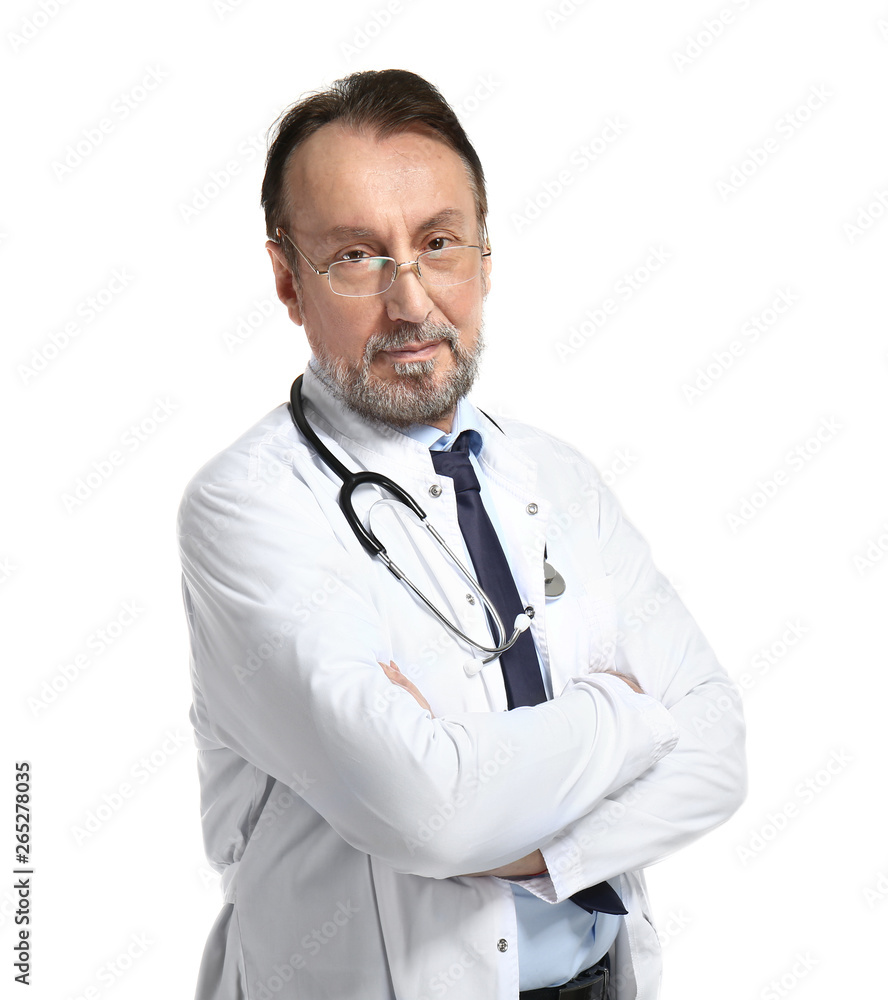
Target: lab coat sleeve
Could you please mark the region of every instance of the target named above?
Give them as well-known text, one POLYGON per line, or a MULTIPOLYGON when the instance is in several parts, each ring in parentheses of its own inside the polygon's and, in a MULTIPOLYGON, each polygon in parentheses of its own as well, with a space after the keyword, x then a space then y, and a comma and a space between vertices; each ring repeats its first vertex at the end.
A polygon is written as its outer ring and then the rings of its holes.
POLYGON ((316 497, 301 482, 282 488, 247 479, 241 481, 197 483, 180 508, 180 545, 192 654, 193 681, 205 718, 203 739, 231 749, 261 772, 289 785, 351 845, 400 871, 440 878, 488 869, 523 856, 586 814, 595 803, 638 777, 672 750, 677 736, 670 713, 655 699, 633 694, 620 679, 603 675, 579 678, 558 699, 533 709, 432 718, 408 693, 391 685, 378 664, 392 657, 390 628, 410 626, 383 621, 374 603, 374 587, 395 585, 352 540, 337 539, 316 497))
POLYGON ((528 885, 545 898, 552 887, 559 902, 578 890, 625 872, 651 865, 729 818, 745 798, 746 784, 743 719, 739 691, 718 663, 712 650, 671 585, 654 567, 647 544, 625 519, 610 491, 598 480, 600 495, 600 543, 606 571, 613 587, 617 613, 616 668, 637 677, 643 689, 666 706, 680 733, 676 750, 625 786, 609 794, 583 817, 567 825, 543 849, 552 885, 528 885))

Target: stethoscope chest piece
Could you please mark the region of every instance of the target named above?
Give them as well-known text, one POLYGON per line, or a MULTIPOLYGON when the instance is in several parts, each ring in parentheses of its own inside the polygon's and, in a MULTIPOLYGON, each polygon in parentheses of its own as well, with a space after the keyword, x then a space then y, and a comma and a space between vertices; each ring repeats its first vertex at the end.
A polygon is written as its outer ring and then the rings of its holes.
POLYGON ((558 571, 546 560, 544 563, 544 571, 545 593, 546 598, 556 598, 561 596, 565 590, 565 583, 564 579, 558 571))

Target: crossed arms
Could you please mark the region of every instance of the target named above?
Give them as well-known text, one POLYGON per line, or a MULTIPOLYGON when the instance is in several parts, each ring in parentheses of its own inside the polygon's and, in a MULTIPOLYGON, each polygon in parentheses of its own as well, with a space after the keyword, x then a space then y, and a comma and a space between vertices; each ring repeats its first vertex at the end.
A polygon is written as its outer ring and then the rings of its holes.
POLYGON ((613 499, 601 485, 600 544, 618 607, 615 672, 578 675, 550 702, 510 713, 460 712, 436 719, 408 687, 392 700, 390 678, 380 670, 391 641, 374 601, 373 581, 354 575, 354 552, 329 537, 335 502, 289 480, 289 496, 247 478, 201 484, 183 503, 181 541, 185 593, 192 636, 195 687, 215 739, 261 771, 291 786, 351 845, 401 871, 442 879, 474 871, 520 877, 547 869, 553 894, 559 899, 632 868, 645 867, 730 816, 744 795, 743 726, 735 691, 675 593, 652 567, 646 545, 622 518, 613 499), (346 581, 325 604, 293 628, 293 609, 324 579, 346 581), (451 813, 445 828, 418 849, 409 845, 411 832, 443 806, 451 813), (668 594, 654 622, 636 629, 631 611, 650 595, 668 594), (481 766, 511 747, 509 763, 487 782, 477 781, 481 766), (224 538, 207 540, 210 525, 226 522, 224 538), (255 670, 248 666, 266 646, 269 651, 255 670), (367 710, 379 700, 387 707, 383 714, 367 710))

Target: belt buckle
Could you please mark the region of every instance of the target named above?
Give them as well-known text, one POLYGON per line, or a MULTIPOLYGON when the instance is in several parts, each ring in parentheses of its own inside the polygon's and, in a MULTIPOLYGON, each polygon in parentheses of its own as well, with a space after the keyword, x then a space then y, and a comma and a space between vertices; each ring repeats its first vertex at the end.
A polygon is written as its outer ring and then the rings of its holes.
POLYGON ((559 988, 559 1000, 606 1000, 608 988, 609 970, 607 963, 600 963, 589 970, 590 978, 584 981, 566 984, 559 988))

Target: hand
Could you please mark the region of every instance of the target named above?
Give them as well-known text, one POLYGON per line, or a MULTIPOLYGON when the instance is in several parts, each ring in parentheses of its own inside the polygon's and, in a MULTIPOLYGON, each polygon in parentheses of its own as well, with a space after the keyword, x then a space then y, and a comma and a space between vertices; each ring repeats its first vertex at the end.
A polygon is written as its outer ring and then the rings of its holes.
POLYGON ((415 685, 406 677, 401 672, 394 661, 390 661, 388 665, 378 661, 384 671, 391 682, 401 687, 411 694, 421 707, 429 711, 434 716, 431 712, 430 705, 415 685))
POLYGON ((489 876, 497 876, 503 878, 524 878, 545 873, 547 868, 545 860, 540 850, 536 850, 532 853, 511 863, 489 871, 470 873, 472 877, 489 876))
POLYGON ((634 677, 614 670, 604 670, 603 673, 611 674, 620 678, 627 684, 637 693, 645 694, 644 692, 634 677))

